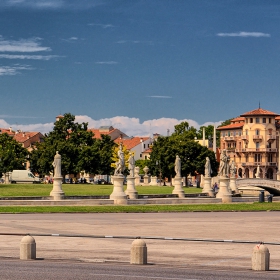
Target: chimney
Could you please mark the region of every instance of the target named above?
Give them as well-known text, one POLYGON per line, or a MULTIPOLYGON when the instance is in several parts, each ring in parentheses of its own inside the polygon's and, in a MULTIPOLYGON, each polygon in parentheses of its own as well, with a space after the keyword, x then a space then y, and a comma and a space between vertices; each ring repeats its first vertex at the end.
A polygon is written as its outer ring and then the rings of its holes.
POLYGON ((9 127, 9 131, 12 132, 12 127, 9 127))

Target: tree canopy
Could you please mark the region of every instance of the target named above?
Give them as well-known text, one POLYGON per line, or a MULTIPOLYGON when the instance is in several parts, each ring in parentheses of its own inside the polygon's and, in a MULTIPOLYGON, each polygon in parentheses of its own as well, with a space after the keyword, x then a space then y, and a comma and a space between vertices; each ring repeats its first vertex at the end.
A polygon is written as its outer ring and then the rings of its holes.
POLYGON ((25 169, 25 168, 24 164, 27 162, 27 158, 29 154, 29 152, 19 143, 6 133, 2 133, 1 135, 0 133, 0 174, 4 174, 13 170, 18 170, 25 169))
POLYGON ((83 122, 82 124, 75 122, 75 118, 76 117, 67 112, 64 116, 54 123, 54 130, 45 135, 44 142, 38 143, 31 155, 32 170, 41 174, 49 174, 53 169, 52 164, 55 153, 58 151, 62 159, 61 167, 62 175, 71 174, 75 175, 82 171, 93 174, 103 174, 111 171, 111 162, 112 148, 114 143, 109 136, 102 136, 101 139, 95 139, 93 133, 88 130, 88 124, 83 122))
POLYGON ((152 175, 157 175, 158 177, 161 171, 163 177, 175 177, 175 169, 174 171, 176 155, 180 156, 181 162, 181 176, 187 176, 190 174, 194 175, 197 173, 204 174, 204 166, 206 161, 206 157, 209 157, 211 165, 213 171, 212 176, 214 176, 217 174, 217 170, 218 164, 215 158, 214 152, 210 150, 206 147, 200 145, 193 137, 195 129, 189 127, 186 121, 180 125, 175 126, 175 132, 169 137, 158 137, 157 140, 153 144, 152 148, 152 152, 150 156, 150 161, 148 166, 152 175))

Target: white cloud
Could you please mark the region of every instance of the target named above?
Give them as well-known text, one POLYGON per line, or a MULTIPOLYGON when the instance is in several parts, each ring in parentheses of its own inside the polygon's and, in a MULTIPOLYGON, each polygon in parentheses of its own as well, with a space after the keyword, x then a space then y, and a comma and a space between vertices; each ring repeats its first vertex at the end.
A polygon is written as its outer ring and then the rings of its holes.
POLYGON ((115 26, 111 24, 99 24, 91 23, 87 25, 92 26, 96 26, 101 27, 105 29, 109 28, 113 28, 115 26))
POLYGON ((271 35, 266 33, 256 32, 246 32, 242 31, 244 32, 230 33, 218 33, 217 36, 224 37, 258 37, 256 38, 261 37, 271 37, 271 35))
POLYGON ((146 97, 153 98, 173 98, 170 96, 148 96, 146 97))
POLYGON ((5 4, 9 6, 25 7, 38 8, 58 8, 63 6, 64 5, 64 1, 62 0, 6 0, 6 1, 4 0, 4 3, 2 4, 5 4))
MULTIPOLYGON (((89 128, 98 128, 101 126, 112 126, 115 128, 119 129, 129 136, 151 136, 155 133, 165 136, 167 135, 167 130, 169 130, 169 135, 174 132, 174 126, 183 122, 187 121, 189 125, 194 127, 198 129, 202 126, 214 125, 218 125, 223 121, 215 122, 208 122, 203 124, 199 124, 195 121, 190 119, 184 119, 180 120, 173 118, 162 118, 150 120, 147 120, 141 123, 139 118, 132 118, 124 116, 118 116, 110 118, 95 120, 88 116, 84 115, 76 115, 75 118, 75 122, 81 123, 83 122, 87 122, 89 128)), ((0 128, 7 128, 12 127, 13 130, 32 131, 37 131, 43 134, 47 133, 53 130, 54 123, 42 123, 23 125, 19 124, 7 123, 4 119, 0 119, 0 128)), ((0 118, 14 118, 11 116, 1 116, 0 114, 0 118)))
POLYGON ((55 58, 60 57, 61 56, 53 55, 46 56, 40 55, 10 55, 0 54, 0 60, 1 58, 8 59, 19 59, 24 60, 22 59, 39 60, 49 60, 55 58))
POLYGON ((12 66, 0 66, 0 76, 9 75, 16 75, 21 73, 20 69, 21 70, 32 70, 35 68, 32 68, 28 65, 16 65, 12 66))
POLYGON ((114 61, 98 61, 100 62, 95 62, 95 64, 108 64, 106 65, 118 64, 118 62, 114 61))
POLYGON ((39 42, 42 39, 38 38, 22 39, 17 41, 13 40, 4 40, 2 36, 0 38, 0 52, 32 52, 47 51, 51 51, 51 48, 41 46, 39 42))

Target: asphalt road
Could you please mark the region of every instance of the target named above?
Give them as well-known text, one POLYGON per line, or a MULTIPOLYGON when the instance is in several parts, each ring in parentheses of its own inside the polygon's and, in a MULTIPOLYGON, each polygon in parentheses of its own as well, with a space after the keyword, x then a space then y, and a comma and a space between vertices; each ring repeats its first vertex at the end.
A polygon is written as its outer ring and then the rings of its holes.
POLYGON ((190 265, 187 267, 181 267, 154 265, 141 266, 135 265, 111 264, 102 264, 82 263, 62 261, 57 261, 53 262, 47 261, 22 261, 0 260, 0 264, 1 268, 0 277, 3 280, 56 280, 60 279, 77 280, 135 280, 189 280, 202 279, 217 280, 224 279, 228 280, 235 279, 252 279, 256 280, 261 279, 279 279, 279 272, 272 271, 266 272, 239 270, 231 270, 207 269, 198 267, 194 268, 190 265))

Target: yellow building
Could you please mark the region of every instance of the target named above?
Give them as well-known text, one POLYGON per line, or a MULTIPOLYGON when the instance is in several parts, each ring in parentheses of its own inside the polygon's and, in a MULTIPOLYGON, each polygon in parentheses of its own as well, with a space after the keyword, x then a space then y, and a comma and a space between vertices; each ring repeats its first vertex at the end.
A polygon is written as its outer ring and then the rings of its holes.
POLYGON ((259 176, 261 178, 276 179, 276 175, 278 170, 279 150, 279 146, 278 131, 280 131, 280 115, 270 111, 259 108, 243 114, 239 117, 231 120, 231 124, 216 129, 221 132, 220 145, 220 150, 226 149, 231 161, 235 161, 238 177, 243 178, 255 178, 258 165, 260 173, 259 176))

